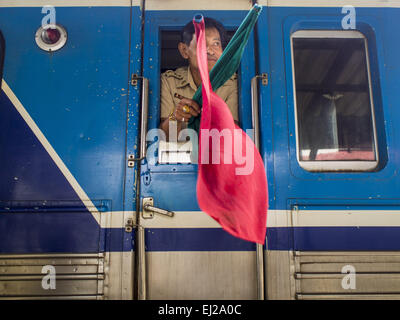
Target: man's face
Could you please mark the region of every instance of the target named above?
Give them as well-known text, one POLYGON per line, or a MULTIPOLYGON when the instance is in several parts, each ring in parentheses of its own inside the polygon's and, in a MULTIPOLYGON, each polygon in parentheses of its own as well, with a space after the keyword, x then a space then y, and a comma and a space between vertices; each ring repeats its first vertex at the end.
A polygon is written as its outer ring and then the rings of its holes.
MULTIPOLYGON (((205 31, 207 51, 208 68, 210 72, 212 68, 213 68, 219 58, 222 54, 223 51, 222 46, 220 35, 216 28, 207 28, 205 31)), ((189 60, 189 64, 192 70, 198 70, 197 60, 197 56, 196 52, 197 48, 196 37, 194 33, 192 40, 188 47, 185 43, 180 50, 182 57, 189 60)))

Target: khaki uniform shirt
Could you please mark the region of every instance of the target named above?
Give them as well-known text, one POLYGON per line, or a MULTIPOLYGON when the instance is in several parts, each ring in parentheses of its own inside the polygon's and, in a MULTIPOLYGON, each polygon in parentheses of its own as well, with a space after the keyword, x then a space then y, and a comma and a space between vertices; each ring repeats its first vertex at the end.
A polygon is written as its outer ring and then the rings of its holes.
MULTIPOLYGON (((197 89, 192 76, 191 72, 189 72, 189 66, 176 69, 175 71, 169 70, 165 72, 161 75, 161 118, 168 118, 169 115, 179 103, 180 99, 173 96, 177 93, 186 98, 192 99, 197 89)), ((238 98, 237 75, 235 74, 222 86, 214 92, 225 101, 231 112, 234 120, 238 121, 238 98)))

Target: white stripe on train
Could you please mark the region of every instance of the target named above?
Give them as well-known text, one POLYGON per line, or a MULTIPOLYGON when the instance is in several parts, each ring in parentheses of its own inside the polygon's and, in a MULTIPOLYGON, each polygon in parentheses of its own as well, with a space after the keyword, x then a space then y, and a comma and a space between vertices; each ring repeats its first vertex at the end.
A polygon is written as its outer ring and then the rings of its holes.
MULTIPOLYGON (((106 6, 110 7, 115 6, 131 7, 131 0, 1 0, 0 7, 42 7, 46 5, 50 5, 56 7, 99 7, 106 6)), ((140 0, 132 0, 132 6, 140 6, 140 0)))
MULTIPOLYGON (((146 10, 249 10, 251 7, 251 2, 247 0, 204 0, 198 1, 188 0, 184 1, 180 0, 146 0, 145 5, 146 10)), ((331 1, 321 0, 259 0, 258 2, 260 5, 272 7, 342 7, 346 5, 351 5, 355 7, 385 7, 400 8, 400 0, 329 0, 331 1)), ((47 5, 70 7, 107 7, 118 6, 127 7, 131 6, 131 0, 39 0, 1 0, 0 7, 40 7, 47 5)), ((132 6, 141 6, 141 0, 132 0, 132 6)))
POLYGON ((5 93, 16 109, 43 146, 57 166, 65 177, 91 214, 100 225, 100 216, 98 210, 89 198, 57 153, 34 121, 3 78, 1 87, 5 93))
MULTIPOLYGON (((269 210, 267 218, 267 227, 325 227, 396 227, 400 226, 400 210, 300 210, 296 211, 284 210, 269 210)), ((140 226, 147 228, 220 228, 219 224, 205 213, 200 211, 176 211, 173 218, 155 214, 152 219, 141 219, 140 226)), ((101 228, 123 228, 125 225, 124 217, 129 216, 134 217, 135 212, 128 211, 101 212, 101 228)))

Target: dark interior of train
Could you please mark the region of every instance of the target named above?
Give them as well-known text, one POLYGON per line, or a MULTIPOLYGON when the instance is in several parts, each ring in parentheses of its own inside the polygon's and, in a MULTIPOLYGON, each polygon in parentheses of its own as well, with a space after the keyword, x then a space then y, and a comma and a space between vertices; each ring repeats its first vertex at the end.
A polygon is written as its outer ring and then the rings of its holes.
POLYGON ((375 160, 375 146, 372 121, 371 102, 367 61, 365 51, 365 41, 361 38, 295 38, 293 42, 297 103, 297 113, 299 127, 301 160, 375 160))
MULTIPOLYGON (((355 157, 360 160, 373 160, 375 156, 374 152, 375 145, 373 133, 371 114, 371 102, 369 92, 369 82, 364 39, 306 39, 294 39, 294 60, 296 83, 297 106, 300 141, 300 149, 304 150, 302 160, 344 160, 348 156, 351 161, 355 157), (333 155, 324 155, 320 153, 336 150, 333 155), (337 153, 345 151, 346 155, 337 153)), ((180 41, 180 31, 169 31, 161 31, 161 73, 181 67, 187 63, 181 56, 177 48, 180 41)), ((235 31, 228 31, 228 43, 235 31)))
MULTIPOLYGON (((160 72, 162 73, 168 70, 175 70, 175 69, 186 65, 186 61, 181 56, 178 50, 178 44, 180 41, 180 31, 161 31, 161 68, 160 72)), ((231 39, 234 34, 234 31, 227 31, 227 43, 231 39)))
MULTIPOLYGON (((180 31, 161 31, 161 61, 160 74, 168 70, 174 70, 180 67, 187 65, 187 61, 181 56, 178 50, 178 45, 181 39, 180 35, 180 31)), ((227 44, 235 33, 235 31, 227 31, 226 43, 223 43, 223 47, 225 48, 227 44)))

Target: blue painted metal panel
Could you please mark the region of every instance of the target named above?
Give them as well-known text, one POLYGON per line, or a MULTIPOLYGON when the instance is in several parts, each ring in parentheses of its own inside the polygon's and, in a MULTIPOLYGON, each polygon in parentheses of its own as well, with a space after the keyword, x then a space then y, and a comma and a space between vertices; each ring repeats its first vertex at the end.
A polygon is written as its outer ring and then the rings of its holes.
POLYGON ((387 250, 400 250, 399 235, 399 227, 390 225, 377 227, 373 225, 373 220, 369 220, 372 211, 375 216, 381 211, 388 211, 397 216, 400 211, 399 199, 381 199, 372 205, 370 199, 289 199, 287 205, 291 210, 295 206, 305 214, 307 210, 320 211, 319 219, 322 223, 324 212, 352 212, 356 211, 360 212, 368 210, 367 216, 363 219, 363 223, 371 222, 371 226, 340 226, 341 221, 337 221, 331 226, 324 226, 280 227, 272 227, 267 229, 268 249, 273 250, 327 251, 335 251, 358 250, 362 251, 387 250))
POLYGON ((386 166, 375 172, 347 173, 315 173, 307 172, 298 165, 295 154, 295 140, 294 109, 290 44, 290 34, 299 29, 318 29, 341 30, 341 21, 344 16, 341 12, 341 8, 293 8, 271 7, 267 11, 263 11, 259 27, 260 61, 260 72, 267 72, 270 68, 270 83, 268 88, 262 86, 260 98, 262 104, 260 115, 262 126, 262 151, 264 159, 268 159, 268 167, 273 164, 273 177, 272 186, 274 190, 275 203, 271 203, 270 209, 286 209, 287 198, 339 198, 370 199, 371 206, 377 198, 396 198, 400 189, 397 167, 398 167, 399 133, 393 125, 399 117, 399 112, 391 107, 400 99, 394 75, 400 76, 399 71, 392 66, 398 65, 398 59, 388 52, 399 52, 399 44, 391 41, 391 31, 400 17, 400 9, 368 8, 357 8, 357 28, 367 36, 369 46, 374 92, 374 99, 377 116, 381 156, 383 161, 387 152, 387 160, 386 166), (268 143, 272 134, 273 144, 268 143), (268 127, 272 123, 272 132, 268 127))
POLYGON ((13 105, 4 92, 0 92, 0 126, 1 130, 0 141, 0 148, 1 152, 0 163, 0 200, 79 200, 79 198, 71 186, 32 131, 13 105))
MULTIPOLYGON (((0 253, 44 253, 55 252, 59 253, 64 252, 88 252, 93 253, 105 251, 105 243, 109 242, 109 235, 104 233, 104 229, 101 229, 87 209, 80 200, 75 201, 65 200, 50 200, 34 201, 25 200, 21 201, 0 201, 0 253)), ((110 202, 104 201, 94 201, 95 205, 103 211, 109 210, 110 206, 110 202)))
MULTIPOLYGON (((4 35, 6 46, 4 73, 3 77, 89 197, 95 199, 112 199, 114 210, 123 210, 123 186, 125 162, 125 145, 129 50, 130 7, 56 7, 57 22, 65 27, 68 33, 68 41, 60 51, 48 53, 38 48, 35 42, 34 35, 41 23, 43 16, 40 8, 0 8, 0 29, 4 35)), ((41 197, 46 199, 46 193, 41 197)))
MULTIPOLYGON (((109 199, 110 205, 106 210, 121 211, 128 202, 127 210, 134 210, 134 175, 126 172, 126 146, 128 91, 130 71, 136 72, 140 67, 140 34, 136 32, 141 23, 140 9, 124 7, 56 7, 57 22, 66 28, 69 40, 59 52, 47 53, 37 47, 34 37, 43 17, 40 8, 0 8, 0 29, 5 39, 6 47, 3 77, 92 202, 97 205, 96 199, 109 199), (129 45, 133 47, 130 61, 129 45), (130 27, 134 30, 131 36, 130 27)), ((126 233, 123 228, 102 229, 80 201, 78 196, 30 129, 2 91, 0 97, 0 166, 0 200, 38 200, 77 201, 79 208, 35 210, 16 213, 0 212, 0 252, 7 253, 83 252, 116 251, 132 251, 132 234, 126 233)), ((137 105, 138 93, 133 90, 129 102, 137 105)), ((137 133, 133 132, 132 140, 137 139, 137 133)), ((137 112, 133 112, 131 118, 137 117, 137 112)))
POLYGON ((282 228, 267 228, 268 250, 285 250, 308 251, 395 251, 400 250, 400 227, 389 227, 304 227, 282 228))
POLYGON ((294 249, 304 251, 390 251, 400 250, 400 227, 331 227, 327 228, 313 227, 305 228, 294 228, 294 249))
POLYGON ((180 172, 160 173, 153 173, 147 170, 146 175, 142 176, 141 182, 142 184, 142 197, 154 197, 154 205, 158 207, 173 211, 200 211, 197 201, 196 192, 197 172, 190 172, 184 173, 180 172), (145 179, 150 176, 151 183, 147 183, 145 179))
MULTIPOLYGON (((135 158, 139 158, 140 146, 139 140, 140 136, 140 110, 141 106, 140 99, 140 85, 136 86, 128 86, 128 102, 126 124, 126 151, 125 160, 130 155, 134 155, 135 158)), ((129 74, 134 74, 141 75, 142 57, 142 13, 139 7, 134 6, 132 9, 132 17, 130 31, 130 49, 129 74)), ((139 188, 138 178, 139 176, 137 161, 133 168, 128 167, 126 161, 125 166, 125 178, 123 207, 125 211, 136 211, 137 207, 137 199, 139 188)), ((123 251, 129 251, 135 248, 133 242, 135 238, 135 231, 131 233, 123 232, 123 251)))
POLYGON ((196 229, 198 228, 187 228, 183 229, 171 228, 167 229, 161 228, 150 228, 146 230, 145 238, 147 251, 255 251, 255 244, 247 241, 242 240, 232 236, 223 230, 222 229, 208 228, 196 229))
MULTIPOLYGON (((134 170, 126 167, 126 151, 137 156, 138 141, 139 88, 129 88, 130 73, 140 73, 140 8, 132 9, 132 22, 130 8, 108 7, 74 8, 57 8, 57 21, 66 27, 69 37, 66 47, 50 55, 36 47, 34 36, 43 16, 38 8, 0 8, 0 28, 6 43, 4 78, 76 179, 91 199, 111 199, 113 210, 134 210, 136 194, 134 170), (131 55, 129 59, 129 42, 131 42, 131 55)), ((400 10, 392 8, 357 8, 358 28, 368 37, 381 156, 385 163, 379 171, 367 173, 310 173, 299 167, 295 159, 293 99, 289 43, 290 33, 299 28, 318 28, 339 29, 342 17, 341 8, 264 8, 258 23, 258 39, 260 50, 259 72, 269 72, 270 86, 260 87, 261 151, 266 162, 270 195, 270 209, 288 209, 299 199, 308 197, 331 199, 365 199, 368 206, 379 205, 381 199, 397 199, 400 188, 397 169, 399 162, 398 102, 400 93, 398 89, 400 43, 392 40, 393 31, 400 27, 400 10)), ((95 252, 99 250, 122 251, 131 249, 131 238, 122 228, 101 229, 88 212, 70 212, 44 213, 0 213, 1 252, 95 252), (27 234, 35 240, 31 244, 27 234)), ((6 149, 7 158, 1 157, 2 168, 0 184, 1 200, 44 200, 75 200, 79 199, 27 127, 2 93, 0 97, 2 109, 0 133, 2 155, 6 149)), ((351 227, 302 228, 268 228, 268 249, 325 250, 396 250, 398 229, 391 227, 364 227, 357 229, 351 227)), ((195 195, 196 165, 151 165, 144 163, 141 174, 142 196, 154 196, 155 205, 171 210, 199 210, 195 195)), ((146 19, 145 76, 150 77, 149 128, 157 128, 159 120, 159 28, 177 30, 193 17, 194 11, 175 12, 172 20, 170 12, 148 12, 146 19)), ((240 113, 243 128, 250 128, 250 103, 249 80, 254 75, 253 46, 247 47, 239 74, 241 78, 240 113)), ((175 250, 223 250, 236 250, 235 239, 224 238, 223 245, 199 244, 197 240, 208 236, 202 231, 191 230, 199 236, 186 246, 176 243, 175 250)), ((219 19, 229 28, 237 27, 247 12, 240 11, 208 11, 203 14, 219 19)), ((168 237, 175 239, 189 237, 184 231, 166 229, 149 238, 149 248, 167 250, 161 243, 168 237)))
POLYGON ((94 253, 104 251, 101 241, 104 235, 101 234, 101 230, 90 214, 86 212, 61 212, 52 213, 0 213, 0 253, 18 254, 27 253, 60 253, 64 252, 79 253, 94 253))
POLYGON ((0 160, 0 200, 8 200, 4 204, 4 210, 0 210, 0 253, 35 253, 58 252, 98 252, 103 250, 101 243, 100 228, 91 214, 83 204, 64 176, 8 98, 4 93, 0 91, 0 126, 1 130, 0 139, 0 149, 2 153, 0 160), (19 205, 19 212, 15 212, 13 205, 17 200, 26 200, 19 205), (39 205, 44 205, 44 209, 36 210, 38 204, 27 200, 43 200, 39 205), (27 209, 22 211, 21 204, 27 209), (52 204, 56 199, 57 203, 52 204))
MULTIPOLYGON (((400 99, 400 92, 396 89, 400 72, 398 56, 400 52, 400 43, 392 41, 392 31, 400 27, 400 10, 393 8, 356 8, 357 22, 356 28, 366 36, 368 45, 381 165, 377 172, 351 173, 311 173, 301 168, 296 159, 296 140, 290 40, 291 33, 301 29, 309 29, 342 30, 341 23, 344 16, 341 12, 342 8, 278 7, 270 7, 263 11, 258 21, 259 73, 269 72, 269 85, 260 87, 261 152, 266 163, 270 196, 270 209, 290 209, 292 205, 303 203, 301 198, 328 199, 333 203, 336 199, 337 206, 365 202, 362 208, 366 210, 382 205, 382 199, 397 199, 400 189, 398 174, 400 141, 399 132, 395 124, 400 117, 399 110, 393 107, 400 99)), ((267 229, 268 248, 272 250, 356 250, 397 250, 396 228, 376 228, 372 227, 356 229, 351 227, 335 228, 328 227, 314 228, 271 228, 267 229)), ((397 200, 387 200, 393 203, 397 200)))
POLYGON ((293 250, 294 245, 293 244, 293 228, 283 227, 269 227, 271 228, 267 228, 267 232, 266 236, 267 240, 265 246, 266 250, 293 250))
POLYGON ((135 236, 135 232, 133 229, 132 234, 125 232, 125 228, 103 228, 101 229, 105 234, 105 240, 102 244, 102 249, 103 247, 105 252, 128 252, 134 250, 134 245, 133 240, 135 236))

